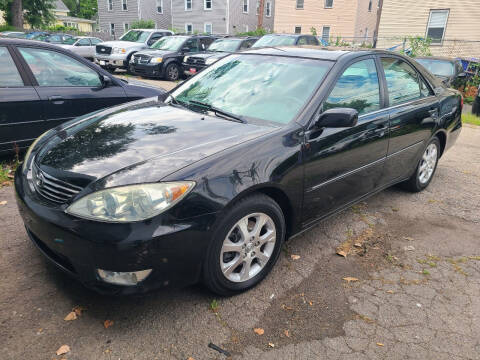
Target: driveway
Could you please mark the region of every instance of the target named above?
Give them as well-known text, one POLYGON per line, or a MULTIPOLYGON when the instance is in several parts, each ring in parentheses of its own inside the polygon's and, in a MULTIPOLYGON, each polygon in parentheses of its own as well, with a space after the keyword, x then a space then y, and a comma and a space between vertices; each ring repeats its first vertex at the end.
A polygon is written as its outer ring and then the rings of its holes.
POLYGON ((157 292, 137 297, 107 297, 91 292, 58 271, 46 262, 28 239, 17 211, 12 186, 0 188, 0 202, 7 201, 0 209, 0 347, 3 359, 220 359, 228 358, 207 345, 212 343, 229 352, 234 359, 478 359, 480 351, 480 191, 480 128, 465 126, 457 143, 440 161, 435 177, 427 191, 413 195, 393 187, 331 218, 287 243, 275 268, 268 278, 253 290, 232 298, 217 298, 200 286, 157 292), (75 321, 63 320, 74 308, 84 308, 75 321), (57 357, 56 350, 68 344, 70 351, 57 357))

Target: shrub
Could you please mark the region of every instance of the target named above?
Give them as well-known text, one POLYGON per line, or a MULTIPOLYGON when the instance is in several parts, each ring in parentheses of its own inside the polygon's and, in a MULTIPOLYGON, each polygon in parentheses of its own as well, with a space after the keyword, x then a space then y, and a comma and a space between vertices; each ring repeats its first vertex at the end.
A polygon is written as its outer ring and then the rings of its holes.
POLYGON ((257 28, 256 30, 252 31, 244 32, 235 34, 238 36, 263 36, 270 33, 270 32, 263 28, 257 28))
POLYGON ((130 26, 131 29, 151 29, 155 28, 155 22, 152 20, 147 20, 141 19, 139 20, 133 21, 130 26))

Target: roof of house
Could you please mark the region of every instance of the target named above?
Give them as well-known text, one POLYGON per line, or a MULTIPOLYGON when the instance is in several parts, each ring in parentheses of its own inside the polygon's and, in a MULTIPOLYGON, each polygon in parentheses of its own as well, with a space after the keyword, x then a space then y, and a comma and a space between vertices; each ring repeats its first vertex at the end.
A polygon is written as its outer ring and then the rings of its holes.
POLYGON ((70 11, 68 7, 64 4, 62 0, 56 0, 54 9, 58 11, 64 11, 68 12, 70 11))

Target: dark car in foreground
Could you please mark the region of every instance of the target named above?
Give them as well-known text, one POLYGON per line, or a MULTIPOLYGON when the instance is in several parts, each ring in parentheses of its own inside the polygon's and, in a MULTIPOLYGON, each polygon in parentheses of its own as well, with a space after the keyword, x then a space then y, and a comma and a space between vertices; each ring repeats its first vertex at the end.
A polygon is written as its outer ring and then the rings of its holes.
POLYGON ((107 107, 146 97, 165 95, 165 91, 144 85, 127 82, 116 78, 85 59, 57 46, 35 41, 7 39, 0 39, 0 155, 9 153, 17 149, 26 148, 43 132, 81 115, 107 107))
POLYGON ((129 69, 131 73, 145 77, 158 78, 164 78, 171 81, 179 80, 183 73, 182 68, 182 61, 185 55, 205 52, 208 47, 217 38, 210 35, 176 35, 170 37, 162 38, 154 44, 148 49, 142 50, 134 54, 130 60, 129 69))
POLYGON ((44 133, 31 147, 15 177, 17 201, 29 237, 45 256, 63 270, 95 290, 112 293, 131 293, 194 283, 201 280, 214 292, 224 295, 239 293, 257 285, 274 266, 285 240, 308 229, 321 220, 381 190, 398 183, 412 191, 421 191, 430 184, 440 156, 455 143, 461 129, 462 97, 456 90, 448 89, 411 59, 384 51, 329 51, 316 48, 283 47, 252 50, 227 56, 186 81, 171 92, 165 102, 147 99, 88 115, 44 133))
POLYGON ((320 45, 320 41, 316 37, 312 35, 300 34, 268 34, 263 36, 257 41, 253 44, 252 48, 270 47, 281 46, 288 46, 311 45, 320 45))
POLYGON ((206 52, 188 56, 185 56, 183 60, 183 66, 184 74, 188 76, 194 75, 218 60, 232 53, 249 49, 258 39, 258 37, 248 37, 242 38, 228 37, 218 39, 211 43, 206 52))
POLYGON ((442 81, 446 86, 453 86, 458 87, 459 83, 467 76, 463 68, 462 61, 459 59, 450 58, 446 57, 417 57, 414 59, 442 81))

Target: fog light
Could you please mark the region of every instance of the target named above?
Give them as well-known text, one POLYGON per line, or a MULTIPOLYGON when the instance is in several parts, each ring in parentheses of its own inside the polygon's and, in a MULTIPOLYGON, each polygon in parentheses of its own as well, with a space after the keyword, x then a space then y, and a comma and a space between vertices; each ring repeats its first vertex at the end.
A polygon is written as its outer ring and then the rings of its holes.
POLYGON ((135 285, 142 281, 149 276, 152 270, 153 269, 149 269, 140 271, 130 272, 117 272, 99 269, 96 270, 98 274, 102 280, 108 283, 120 285, 124 285, 128 286, 135 285))

